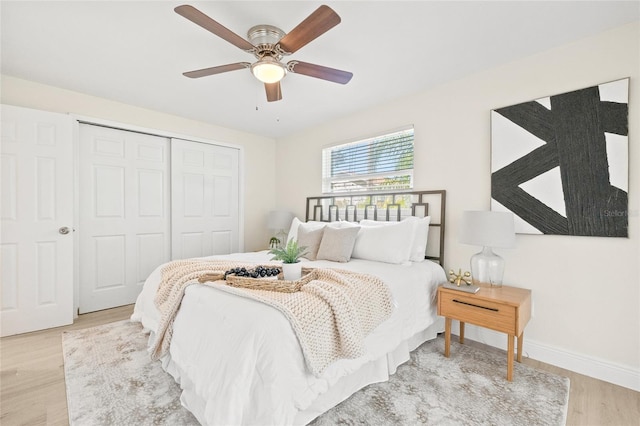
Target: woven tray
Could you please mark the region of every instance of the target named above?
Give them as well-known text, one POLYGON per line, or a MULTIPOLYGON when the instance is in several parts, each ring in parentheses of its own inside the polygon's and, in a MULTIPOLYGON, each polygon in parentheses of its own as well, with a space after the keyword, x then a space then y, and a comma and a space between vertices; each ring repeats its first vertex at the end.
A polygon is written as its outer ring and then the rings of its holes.
POLYGON ((304 285, 311 281, 315 276, 311 268, 303 268, 302 272, 303 276, 298 280, 292 281, 280 279, 282 274, 278 276, 278 279, 253 278, 245 277, 239 277, 231 275, 227 276, 226 280, 226 284, 230 286, 252 289, 261 290, 284 292, 290 293, 300 291, 303 285, 304 285))

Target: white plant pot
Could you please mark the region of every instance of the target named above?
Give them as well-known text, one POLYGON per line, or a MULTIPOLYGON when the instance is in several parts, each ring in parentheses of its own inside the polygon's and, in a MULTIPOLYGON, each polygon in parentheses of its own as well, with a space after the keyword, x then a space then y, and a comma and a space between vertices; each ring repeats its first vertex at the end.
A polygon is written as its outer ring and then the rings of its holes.
POLYGON ((282 266, 283 270, 284 280, 293 281, 301 279, 302 262, 298 262, 296 263, 283 263, 282 266))

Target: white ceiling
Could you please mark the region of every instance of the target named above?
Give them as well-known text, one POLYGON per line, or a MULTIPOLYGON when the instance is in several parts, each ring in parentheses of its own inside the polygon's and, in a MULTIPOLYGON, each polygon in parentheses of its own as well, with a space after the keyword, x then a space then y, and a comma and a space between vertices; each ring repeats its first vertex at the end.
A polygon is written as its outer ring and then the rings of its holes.
MULTIPOLYGON (((5 74, 214 124, 276 138, 417 91, 640 19, 640 1, 525 2, 379 1, 326 2, 342 17, 342 23, 284 60, 296 59, 353 72, 353 80, 345 86, 291 73, 282 81, 283 101, 267 103, 263 86, 246 69, 198 79, 185 78, 181 72, 236 62, 253 61, 253 57, 175 13, 173 7, 187 2, 164 1, 46 1, 40 2, 3 0, 1 6, 1 71, 5 74)), ((289 32, 322 3, 314 1, 273 2, 269 1, 188 2, 244 38, 251 25, 270 24, 289 32)))

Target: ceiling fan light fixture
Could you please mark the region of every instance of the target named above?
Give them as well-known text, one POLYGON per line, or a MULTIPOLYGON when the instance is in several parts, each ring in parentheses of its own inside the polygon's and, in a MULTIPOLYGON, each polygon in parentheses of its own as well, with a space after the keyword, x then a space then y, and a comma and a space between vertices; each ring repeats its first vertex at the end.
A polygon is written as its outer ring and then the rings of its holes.
POLYGON ((285 76, 287 71, 285 66, 270 56, 264 56, 263 58, 251 65, 251 70, 254 76, 260 81, 264 83, 275 83, 280 81, 285 76))

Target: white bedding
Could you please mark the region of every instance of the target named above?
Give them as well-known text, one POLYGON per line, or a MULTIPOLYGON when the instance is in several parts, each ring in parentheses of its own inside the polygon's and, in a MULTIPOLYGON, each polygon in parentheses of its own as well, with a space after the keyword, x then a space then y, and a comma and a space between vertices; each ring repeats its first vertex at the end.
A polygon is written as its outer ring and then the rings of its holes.
MULTIPOLYGON (((446 281, 445 271, 435 263, 427 261, 398 265, 353 259, 348 264, 323 261, 305 262, 305 266, 338 268, 373 274, 384 280, 391 290, 396 308, 390 318, 375 329, 365 340, 366 355, 356 359, 339 361, 328 367, 319 378, 306 371, 303 355, 294 332, 283 314, 274 308, 256 301, 220 291, 208 286, 193 285, 188 287, 175 321, 169 354, 162 359, 163 367, 176 378, 183 390, 182 403, 204 425, 269 425, 304 424, 366 384, 386 379, 399 364, 406 361, 408 352, 427 338, 423 331, 433 326, 437 319, 435 299, 437 284, 446 281)), ((160 266, 148 278, 137 300, 131 320, 140 322, 150 331, 152 340, 160 317, 153 301, 160 278, 160 266)), ((268 263, 271 256, 266 251, 213 257, 260 263, 268 263)))

